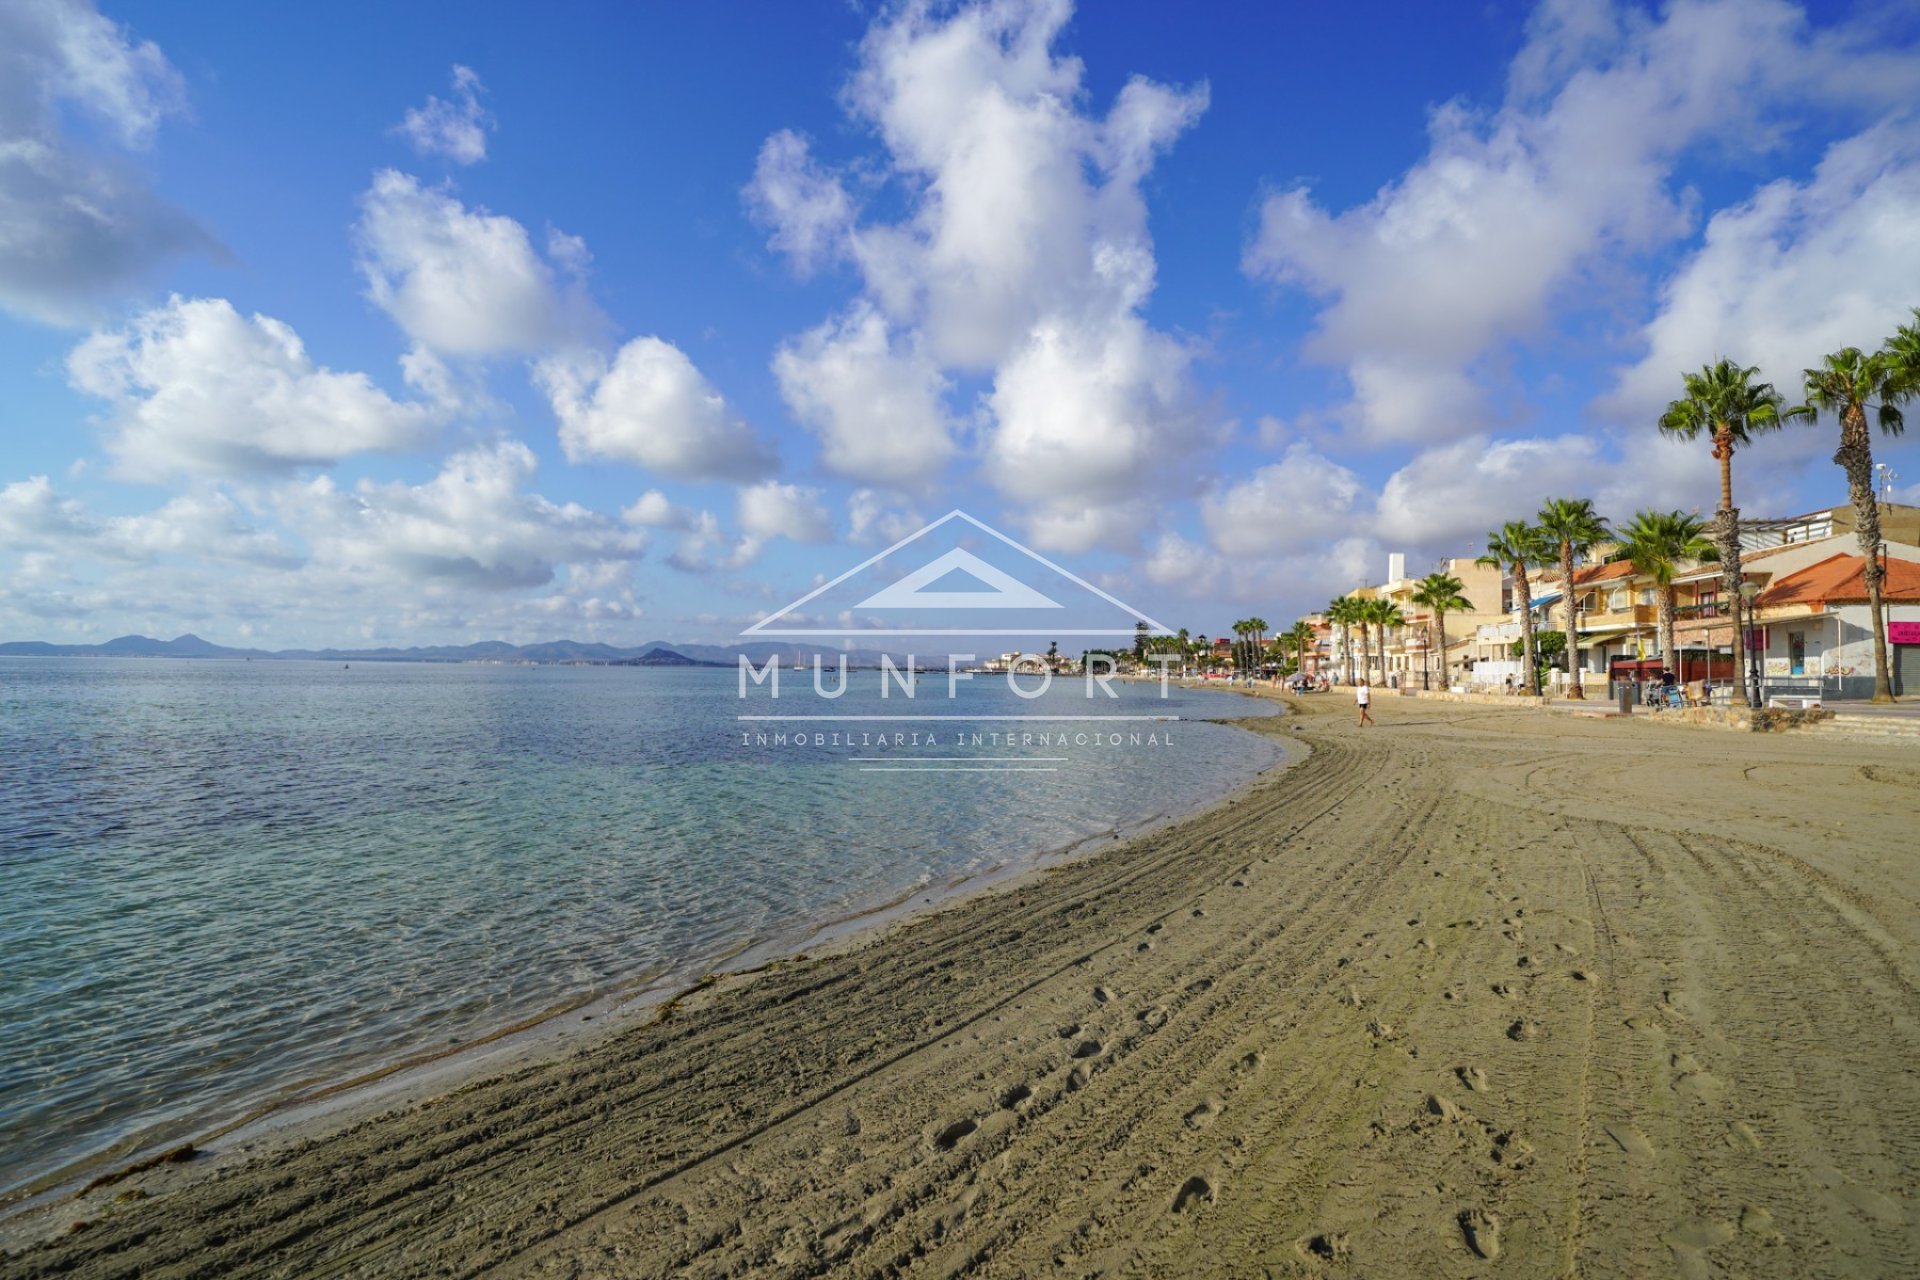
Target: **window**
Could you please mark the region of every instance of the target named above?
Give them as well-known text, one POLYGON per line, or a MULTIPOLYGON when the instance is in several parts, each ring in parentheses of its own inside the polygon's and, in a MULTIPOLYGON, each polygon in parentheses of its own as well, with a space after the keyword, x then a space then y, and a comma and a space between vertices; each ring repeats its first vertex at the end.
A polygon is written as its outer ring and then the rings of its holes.
POLYGON ((1630 595, 1629 591, 1624 588, 1617 588, 1611 592, 1609 599, 1609 611, 1620 612, 1628 608, 1630 595))
POLYGON ((1655 588, 1643 588, 1639 593, 1639 604, 1643 606, 1653 606, 1658 603, 1657 592, 1655 588))
POLYGON ((1716 617, 1719 613, 1717 606, 1717 587, 1715 588, 1700 588, 1697 597, 1700 617, 1716 617))
POLYGON ((1787 634, 1787 644, 1790 667, 1790 673, 1795 676, 1802 676, 1806 674, 1806 636, 1804 632, 1794 631, 1787 634))

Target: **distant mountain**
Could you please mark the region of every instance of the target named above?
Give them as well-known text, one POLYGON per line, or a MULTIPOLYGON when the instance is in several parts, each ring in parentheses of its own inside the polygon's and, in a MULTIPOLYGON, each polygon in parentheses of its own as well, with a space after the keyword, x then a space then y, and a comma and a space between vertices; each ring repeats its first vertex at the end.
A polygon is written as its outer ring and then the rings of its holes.
MULTIPOLYGON (((556 640, 518 646, 496 639, 458 646, 420 646, 404 648, 258 650, 219 646, 190 633, 166 641, 130 634, 99 644, 81 645, 26 641, 0 643, 0 656, 69 657, 119 657, 351 661, 484 662, 527 663, 598 663, 653 667, 734 666, 742 653, 758 665, 778 656, 783 667, 810 666, 816 654, 836 667, 843 652, 850 666, 876 667, 883 655, 875 650, 846 651, 819 645, 760 642, 738 647, 653 641, 626 649, 601 643, 556 640)), ((893 654, 894 660, 904 666, 905 655, 893 654)))

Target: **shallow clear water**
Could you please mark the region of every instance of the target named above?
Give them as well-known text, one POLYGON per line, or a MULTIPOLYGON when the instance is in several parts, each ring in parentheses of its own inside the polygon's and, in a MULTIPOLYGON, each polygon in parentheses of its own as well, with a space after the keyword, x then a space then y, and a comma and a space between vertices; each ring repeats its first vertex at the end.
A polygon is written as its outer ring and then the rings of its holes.
POLYGON ((748 943, 802 938, 808 927, 1194 806, 1231 788, 1278 760, 1274 745, 1216 723, 740 723, 744 714, 1131 715, 1233 717, 1272 710, 1248 699, 1116 681, 1121 701, 1087 700, 1078 680, 1026 702, 995 679, 962 684, 948 703, 944 676, 924 681, 917 702, 879 698, 876 673, 854 672, 845 697, 822 704, 792 671, 777 703, 758 688, 742 703, 732 670, 0 658, 0 1191, 135 1135, 208 1123, 298 1086, 486 1032, 558 1003, 653 975, 693 974, 748 943), (1069 734, 1066 745, 1007 749, 970 736, 1008 730, 1069 734), (880 731, 937 735, 930 743, 874 746, 880 731), (868 736, 837 745, 794 745, 799 732, 868 736), (1113 730, 1160 735, 1167 745, 1109 744, 1113 730), (899 772, 955 766, 1023 772, 899 772))

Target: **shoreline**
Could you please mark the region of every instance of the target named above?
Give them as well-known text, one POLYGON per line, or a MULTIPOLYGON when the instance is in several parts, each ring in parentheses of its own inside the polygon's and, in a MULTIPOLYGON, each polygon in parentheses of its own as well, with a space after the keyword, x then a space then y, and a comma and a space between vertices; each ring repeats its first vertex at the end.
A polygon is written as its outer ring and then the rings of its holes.
POLYGON ((1249 731, 1303 739, 1309 754, 1211 810, 848 943, 705 984, 624 1033, 203 1175, 196 1163, 154 1168, 51 1219, 63 1233, 0 1265, 8 1277, 305 1274, 424 1276, 948 1274, 1321 1275, 1333 1271, 1452 1280, 1487 1274, 1723 1274, 1815 1280, 1920 1273, 1920 1125, 1911 1064, 1920 1057, 1920 898, 1910 831, 1920 772, 1910 747, 1774 735, 1641 733, 1632 723, 1383 698, 1362 730, 1344 703, 1307 701, 1249 731))
MULTIPOLYGON (((608 987, 523 1013, 455 1045, 411 1048, 347 1071, 261 1091, 227 1109, 231 1114, 166 1130, 154 1125, 0 1195, 0 1255, 46 1236, 33 1220, 96 1191, 105 1192, 183 1148, 195 1151, 191 1174, 176 1164, 183 1177, 212 1177, 227 1167, 262 1158, 283 1145, 308 1141, 405 1106, 428 1105, 436 1098, 500 1075, 550 1062, 559 1054, 583 1050, 651 1021, 660 1011, 716 984, 751 977, 783 964, 830 956, 874 941, 894 929, 1018 885, 1024 880, 1128 841, 1203 817, 1303 759, 1308 750, 1297 739, 1278 738, 1279 758, 1237 784, 1209 791, 1184 808, 1159 813, 1007 859, 940 884, 917 883, 824 918, 788 922, 757 936, 740 937, 705 957, 628 978, 608 987)), ((1248 732, 1244 722, 1282 718, 1285 709, 1272 715, 1192 717, 1248 732)), ((1261 698, 1256 689, 1218 689, 1261 698)))

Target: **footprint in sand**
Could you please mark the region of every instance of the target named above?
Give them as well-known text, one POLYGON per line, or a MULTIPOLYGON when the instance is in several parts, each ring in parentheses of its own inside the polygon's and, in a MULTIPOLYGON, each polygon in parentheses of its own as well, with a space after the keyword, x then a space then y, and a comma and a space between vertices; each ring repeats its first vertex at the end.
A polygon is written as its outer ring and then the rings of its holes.
POLYGON ((1491 1261, 1497 1259, 1501 1252, 1500 1234, 1501 1230, 1501 1220, 1497 1214, 1479 1209, 1470 1209, 1460 1214, 1458 1220, 1467 1245, 1481 1258, 1491 1261))
POLYGON ((1249 1074, 1257 1070, 1265 1064, 1265 1054, 1259 1051, 1252 1051, 1242 1056, 1234 1065, 1233 1069, 1236 1074, 1249 1074))
POLYGON ((1215 1190, 1207 1179, 1196 1174, 1185 1181, 1177 1192, 1172 1205, 1172 1212, 1183 1213, 1195 1211, 1214 1202, 1215 1198, 1215 1190))
POLYGON ((1722 1220, 1703 1218, 1684 1223, 1660 1238, 1670 1247, 1680 1254, 1699 1254, 1724 1244, 1736 1237, 1736 1230, 1733 1225, 1722 1220))
POLYGON ((1350 1242, 1346 1233, 1328 1232, 1313 1235, 1298 1242, 1298 1248, 1305 1254, 1320 1261, 1337 1265, 1344 1265, 1350 1260, 1350 1242))
POLYGON ((1169 1016, 1165 1010, 1159 1006, 1153 1006, 1138 1013, 1137 1018, 1149 1031, 1161 1029, 1168 1022, 1169 1016))
POLYGON ((1185 1115, 1184 1122, 1189 1128, 1197 1130, 1204 1128, 1214 1120, 1223 1108, 1223 1104, 1218 1098, 1210 1097, 1193 1108, 1185 1115))
POLYGON ((1757 1131, 1746 1121, 1735 1121, 1728 1126, 1728 1140, 1735 1148, 1751 1152, 1757 1152, 1761 1149, 1762 1143, 1757 1131))
POLYGON ((1103 1051, 1103 1044, 1098 1039, 1086 1039, 1077 1044, 1072 1052, 1072 1058, 1077 1059, 1085 1059, 1097 1056, 1103 1051))
POLYGON ((1215 981, 1209 977, 1203 977, 1189 984, 1186 988, 1187 993, 1191 995, 1203 994, 1211 989, 1215 981))
POLYGON ((1531 1143, 1511 1129, 1496 1136, 1491 1154, 1493 1160, 1508 1172, 1521 1172, 1534 1162, 1534 1149, 1531 1143))
POLYGON ((1001 1106, 1006 1109, 1016 1109, 1033 1098, 1033 1090, 1029 1085, 1022 1083, 1014 1086, 1005 1092, 1001 1099, 1001 1106))
POLYGON ((978 1127, 977 1122, 971 1119, 965 1119, 951 1124, 937 1134, 932 1141, 934 1148, 941 1151, 950 1151, 962 1140, 976 1131, 978 1127))
POLYGON ((1067 1089, 1071 1092, 1084 1089, 1090 1081, 1090 1076, 1084 1067, 1075 1067, 1069 1074, 1066 1084, 1067 1089))
POLYGON ((1488 1086, 1488 1079, 1484 1070, 1477 1067, 1463 1065, 1456 1068, 1455 1073, 1465 1087, 1473 1092, 1485 1092, 1488 1086))
POLYGON ((1425 1109, 1427 1113, 1450 1123, 1458 1122, 1462 1117, 1461 1111, 1455 1104, 1433 1093, 1426 1098, 1425 1109))
POLYGON ((1106 986, 1097 986, 1092 993, 1098 1003, 1111 1003, 1119 999, 1118 994, 1106 986))
POLYGON ((1544 1033, 1541 1024, 1531 1017, 1523 1017, 1513 1022, 1508 1028, 1506 1033, 1509 1039, 1519 1042, 1529 1042, 1540 1038, 1544 1033))
POLYGON ((1496 983, 1491 985, 1491 990, 1498 998, 1509 999, 1513 998, 1515 993, 1510 985, 1506 983, 1496 983))

